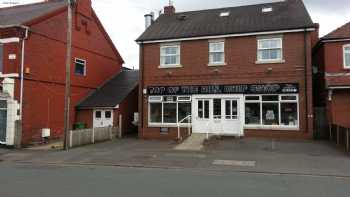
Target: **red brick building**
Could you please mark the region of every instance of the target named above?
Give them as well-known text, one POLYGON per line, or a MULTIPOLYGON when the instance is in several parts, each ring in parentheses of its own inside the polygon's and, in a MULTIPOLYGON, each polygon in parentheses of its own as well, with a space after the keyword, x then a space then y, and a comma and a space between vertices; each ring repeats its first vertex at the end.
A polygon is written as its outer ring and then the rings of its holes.
MULTIPOLYGON (((22 140, 23 144, 42 139, 42 129, 47 128, 51 130, 51 137, 58 137, 63 134, 64 116, 65 70, 67 19, 67 8, 66 1, 60 0, 53 0, 45 2, 0 9, 0 75, 3 82, 1 94, 1 106, 0 125, 8 124, 0 130, 0 142, 12 145, 13 141, 13 120, 22 119, 23 136, 22 140), (8 107, 11 102, 15 103, 11 109, 8 107)), ((73 44, 71 74, 72 86, 71 109, 71 125, 76 122, 75 106, 93 91, 120 72, 122 68, 123 60, 99 20, 91 6, 91 0, 78 0, 75 9, 73 17, 73 44)))
POLYGON ((317 106, 326 106, 328 114, 329 123, 332 124, 343 127, 350 128, 350 55, 350 23, 348 23, 332 32, 320 39, 319 43, 314 50, 314 63, 318 70, 316 77, 315 87, 317 88, 318 98, 317 106))
POLYGON ((227 8, 176 13, 173 6, 165 7, 164 12, 157 20, 153 21, 153 14, 146 15, 146 30, 137 40, 140 46, 140 98, 139 105, 140 119, 139 136, 143 138, 174 139, 178 136, 178 126, 181 126, 181 135, 187 135, 187 127, 192 127, 192 133, 206 133, 235 136, 253 136, 287 138, 311 138, 313 133, 313 114, 311 54, 313 46, 317 40, 317 26, 312 21, 302 1, 298 0, 288 0, 282 2, 227 8))

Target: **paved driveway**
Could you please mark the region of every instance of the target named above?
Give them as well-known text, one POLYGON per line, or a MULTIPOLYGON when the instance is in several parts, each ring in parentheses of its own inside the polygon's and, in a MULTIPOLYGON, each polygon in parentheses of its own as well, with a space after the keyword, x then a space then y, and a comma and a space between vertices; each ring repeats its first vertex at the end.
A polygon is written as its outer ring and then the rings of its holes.
POLYGON ((133 139, 124 139, 73 149, 68 152, 62 151, 35 151, 31 150, 11 151, 2 155, 0 153, 0 158, 6 162, 65 165, 117 166, 130 167, 134 167, 184 169, 200 169, 220 171, 255 172, 261 173, 292 174, 328 176, 350 177, 350 157, 326 142, 310 141, 294 141, 284 140, 254 139, 250 138, 238 140, 230 138, 225 138, 221 140, 213 140, 206 144, 205 148, 201 151, 191 152, 174 150, 176 143, 172 141, 149 141, 133 139))

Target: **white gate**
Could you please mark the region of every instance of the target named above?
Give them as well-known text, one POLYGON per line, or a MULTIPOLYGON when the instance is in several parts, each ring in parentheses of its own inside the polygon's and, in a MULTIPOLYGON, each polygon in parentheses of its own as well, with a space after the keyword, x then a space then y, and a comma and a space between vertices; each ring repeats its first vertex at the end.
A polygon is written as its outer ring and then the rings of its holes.
POLYGON ((192 107, 193 105, 192 117, 193 133, 205 133, 222 135, 233 136, 244 136, 243 126, 244 128, 244 114, 243 95, 199 95, 197 96, 193 96, 193 100, 192 107))

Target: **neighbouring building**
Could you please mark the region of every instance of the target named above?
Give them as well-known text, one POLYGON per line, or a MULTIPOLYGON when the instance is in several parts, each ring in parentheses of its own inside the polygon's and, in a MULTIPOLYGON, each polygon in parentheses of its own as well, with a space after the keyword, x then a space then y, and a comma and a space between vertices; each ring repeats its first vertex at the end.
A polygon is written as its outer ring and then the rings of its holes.
POLYGON ((77 105, 77 117, 76 119, 78 123, 82 123, 89 128, 95 128, 113 126, 119 128, 122 136, 124 136, 133 133, 137 133, 137 119, 138 105, 138 94, 139 72, 134 70, 124 70, 106 83, 77 105))
POLYGON ((165 7, 164 12, 155 21, 153 13, 146 15, 146 30, 137 40, 140 47, 140 90, 139 110, 140 114, 139 137, 150 139, 175 139, 178 135, 178 126, 182 136, 186 135, 188 126, 192 127, 192 133, 208 133, 221 135, 309 139, 313 134, 313 108, 311 55, 313 46, 318 38, 317 31, 318 25, 313 23, 306 8, 301 0, 287 0, 279 2, 255 5, 185 12, 177 13, 172 5, 165 7))
POLYGON ((315 70, 318 72, 315 75, 315 85, 317 98, 315 101, 316 106, 325 106, 327 110, 327 114, 329 123, 335 125, 347 128, 350 128, 350 22, 321 38, 313 53, 315 70))
MULTIPOLYGON (((23 5, 0 9, 0 80, 2 84, 0 94, 0 144, 13 145, 14 120, 22 120, 22 143, 27 144, 33 141, 37 141, 48 134, 53 138, 62 137, 64 124, 65 69, 67 22, 67 3, 63 0, 51 0, 46 2, 23 5)), ((73 17, 73 41, 71 73, 72 88, 70 126, 76 122, 76 105, 92 92, 122 71, 123 60, 99 20, 91 6, 91 0, 77 0, 75 6, 73 17)))

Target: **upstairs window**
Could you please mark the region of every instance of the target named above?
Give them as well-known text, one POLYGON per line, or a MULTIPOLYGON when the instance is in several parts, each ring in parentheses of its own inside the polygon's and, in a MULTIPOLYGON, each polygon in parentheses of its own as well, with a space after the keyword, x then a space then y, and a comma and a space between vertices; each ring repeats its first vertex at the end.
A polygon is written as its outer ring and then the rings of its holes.
POLYGON ((3 60, 4 62, 3 55, 3 44, 0 43, 0 73, 3 72, 3 60))
POLYGON ((258 62, 267 62, 282 61, 282 38, 270 38, 266 39, 258 39, 258 62))
POLYGON ((224 41, 212 41, 210 42, 209 43, 209 64, 212 65, 224 64, 225 62, 225 54, 224 49, 225 51, 225 46, 224 41))
POLYGON ((343 54, 344 58, 344 68, 350 69, 350 44, 346 45, 344 45, 344 50, 343 48, 344 52, 344 56, 343 54))
POLYGON ((180 44, 175 44, 171 45, 165 45, 160 47, 160 57, 161 67, 175 67, 180 66, 180 44))
POLYGON ((86 76, 86 60, 76 58, 75 61, 75 74, 81 76, 86 76))

